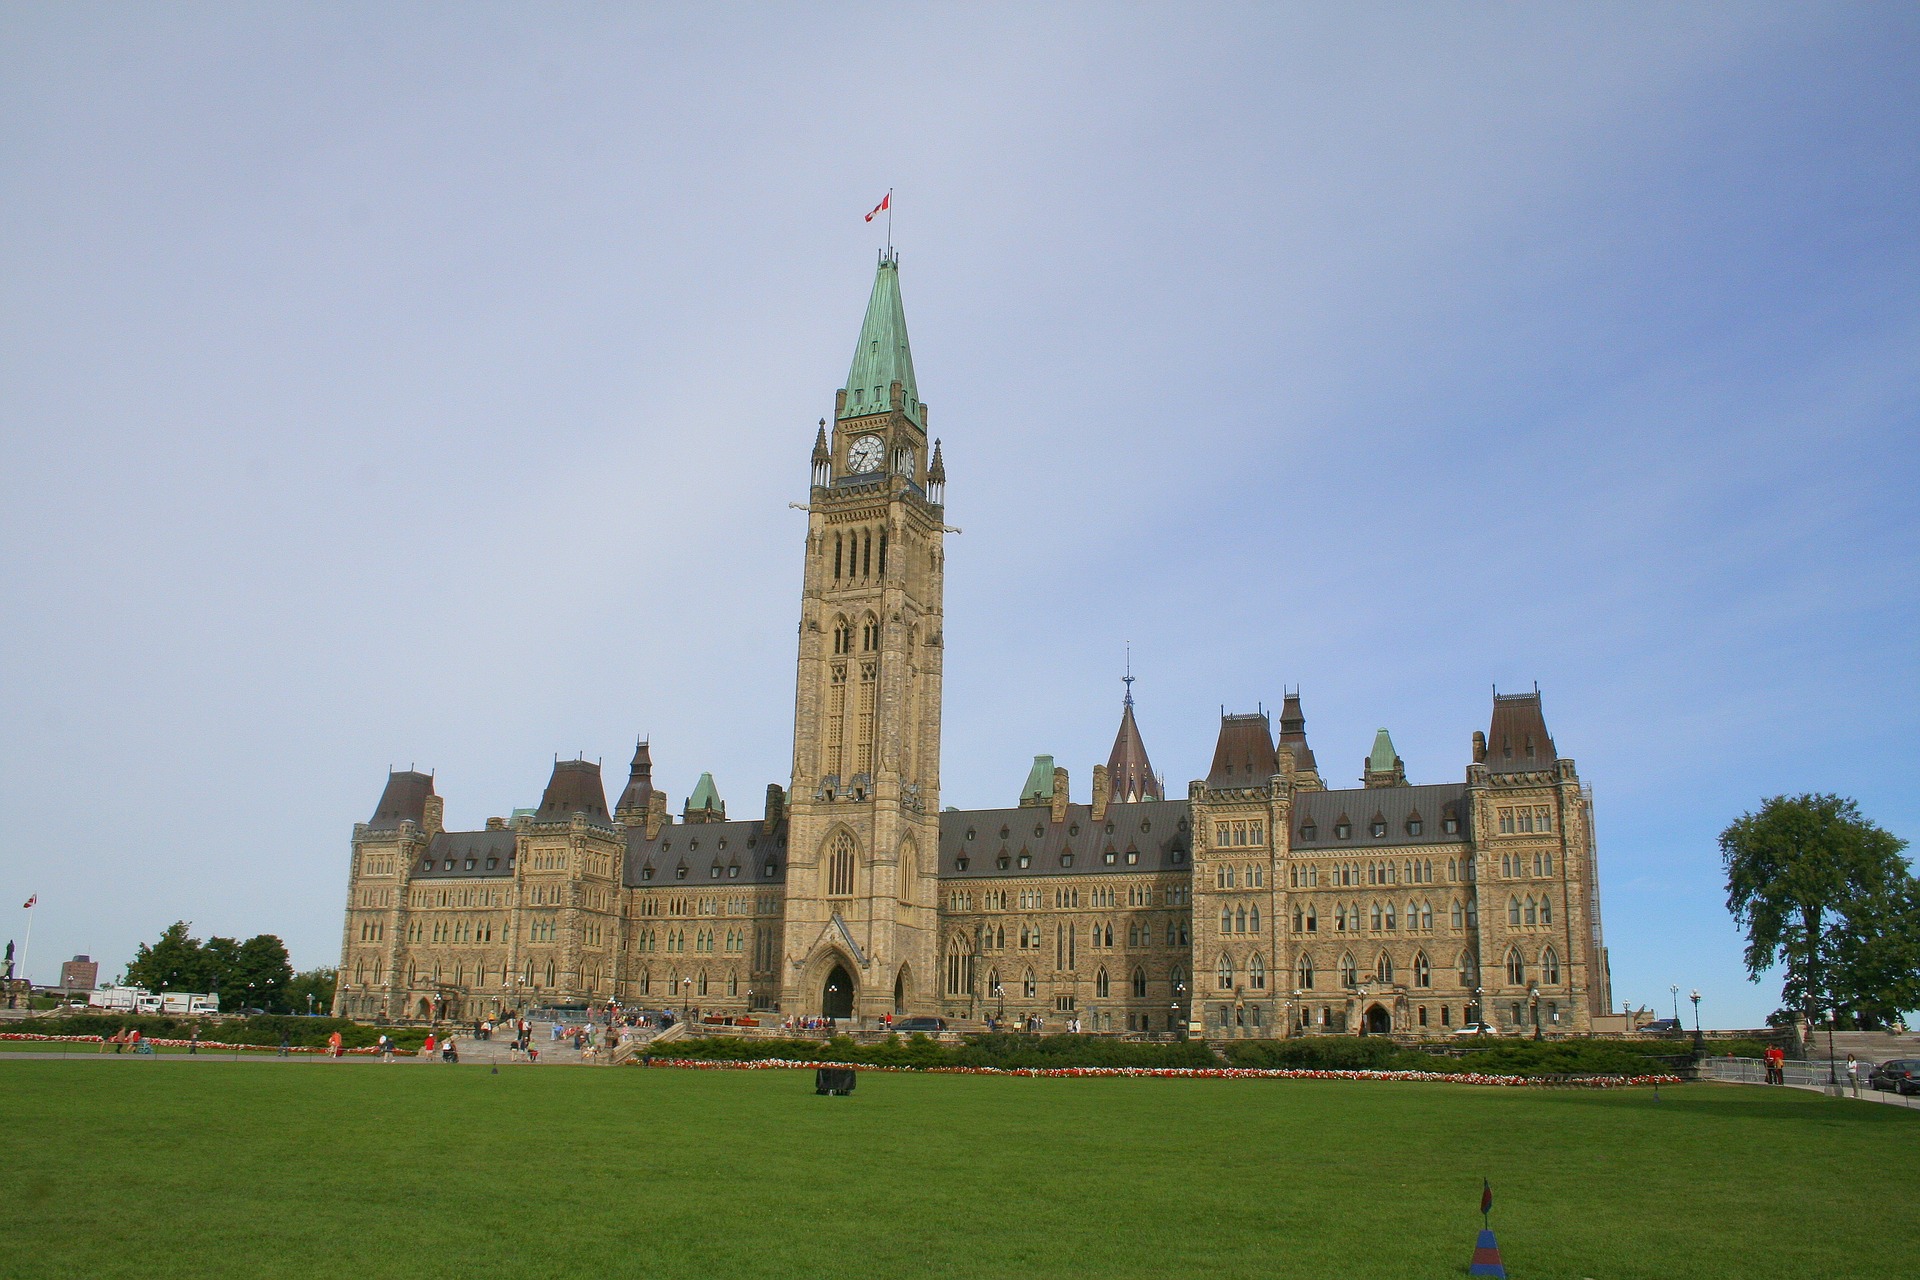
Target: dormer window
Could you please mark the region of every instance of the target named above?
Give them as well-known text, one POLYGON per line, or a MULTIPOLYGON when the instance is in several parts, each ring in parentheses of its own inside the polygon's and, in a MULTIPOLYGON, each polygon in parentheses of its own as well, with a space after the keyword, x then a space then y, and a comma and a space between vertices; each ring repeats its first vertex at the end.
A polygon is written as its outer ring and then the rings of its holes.
POLYGON ((1070 852, 1065 852, 1060 855, 1059 863, 1063 867, 1071 867, 1074 862, 1074 855, 1070 852))
POLYGON ((476 867, 478 861, 474 858, 470 857, 465 860, 464 869, 470 871, 476 867))
POLYGON ((1181 865, 1185 859, 1185 854, 1184 850, 1176 846, 1171 852, 1171 862, 1175 865, 1181 865))
POLYGON ((727 874, 728 878, 739 878, 739 865, 735 864, 728 867, 727 874))
POLYGON ((1305 842, 1311 842, 1317 839, 1317 828, 1311 821, 1301 827, 1301 839, 1305 842))
POLYGON ((1114 865, 1117 861, 1117 851, 1109 849, 1103 854, 1103 860, 1106 865, 1114 865))
POLYGON ((1370 830, 1373 837, 1377 839, 1385 838, 1387 831, 1387 823, 1382 819, 1376 819, 1371 824, 1370 830))
POLYGON ((1448 816, 1443 819, 1443 833, 1450 835, 1454 835, 1459 833, 1459 821, 1457 817, 1453 816, 1448 816))
POLYGON ((433 870, 433 861, 430 857, 423 859, 420 870, 426 872, 433 870))
POLYGON ((710 878, 716 879, 721 878, 722 872, 722 867, 715 865, 710 868, 710 878))
POLYGON ((1024 852, 1018 856, 1018 866, 1023 869, 1029 868, 1031 864, 1031 857, 1029 853, 1024 852))
POLYGON ((643 881, 651 881, 654 876, 654 869, 650 864, 642 868, 641 873, 641 877, 643 881))
POLYGON ((1529 734, 1524 740, 1524 753, 1529 760, 1535 758, 1535 750, 1533 740, 1529 734))
MULTIPOLYGON (((1128 865, 1137 865, 1139 856, 1138 851, 1129 851, 1126 856, 1126 861, 1128 865)), ((1176 853, 1176 861, 1178 860, 1176 853)))
POLYGON ((765 866, 763 875, 767 878, 774 878, 777 874, 778 868, 776 863, 769 861, 765 866))
POLYGON ((1421 819, 1417 817, 1413 817, 1408 820, 1406 824, 1407 833, 1412 836, 1417 836, 1421 834, 1423 829, 1423 823, 1421 819))
POLYGON ((455 865, 455 859, 449 858, 444 861, 443 870, 450 871, 454 869, 455 865))
POLYGON ((1342 820, 1336 823, 1335 830, 1335 837, 1340 840, 1346 840, 1351 838, 1351 823, 1345 820, 1342 820))
POLYGON ((968 857, 960 856, 955 859, 955 869, 962 872, 967 871, 969 864, 968 857))
POLYGON ((996 863, 998 869, 1005 870, 1009 868, 1010 864, 1010 858, 1004 852, 997 858, 996 863))
POLYGON ((688 868, 683 864, 676 867, 676 880, 683 880, 687 878, 688 868))
POLYGON ((491 870, 497 868, 499 860, 497 856, 490 856, 486 862, 486 869, 491 870))

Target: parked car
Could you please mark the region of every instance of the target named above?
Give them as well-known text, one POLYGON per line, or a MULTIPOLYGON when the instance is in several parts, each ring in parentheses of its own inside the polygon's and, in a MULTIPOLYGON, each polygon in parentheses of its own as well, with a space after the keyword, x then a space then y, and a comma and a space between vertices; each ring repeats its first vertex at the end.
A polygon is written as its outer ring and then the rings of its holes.
POLYGON ((1655 1035, 1679 1034, 1684 1030, 1678 1019, 1666 1018, 1656 1020, 1643 1025, 1639 1030, 1642 1034, 1655 1035))
POLYGON ((897 1032, 937 1033, 946 1030, 947 1026, 946 1020, 940 1017, 920 1015, 896 1019, 892 1025, 892 1029, 897 1032))
POLYGON ((1475 1037, 1484 1036, 1493 1036, 1498 1034, 1497 1028, 1483 1022, 1470 1022, 1462 1025, 1459 1029, 1452 1033, 1456 1037, 1471 1036, 1475 1037))
POLYGON ((1892 1090, 1901 1095, 1920 1094, 1920 1059, 1898 1059, 1880 1064, 1869 1072, 1867 1083, 1876 1090, 1892 1090))

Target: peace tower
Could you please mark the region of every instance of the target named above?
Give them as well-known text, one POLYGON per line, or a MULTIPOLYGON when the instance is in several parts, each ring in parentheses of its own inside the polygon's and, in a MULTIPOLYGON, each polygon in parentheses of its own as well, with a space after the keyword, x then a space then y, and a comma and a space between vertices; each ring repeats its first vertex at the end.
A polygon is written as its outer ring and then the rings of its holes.
POLYGON ((937 932, 944 468, 937 441, 928 453, 928 406, 919 398, 894 257, 890 252, 880 260, 846 384, 836 395, 831 437, 823 420, 814 444, 798 644, 794 741, 789 817, 783 1008, 843 1017, 932 1004, 937 932))

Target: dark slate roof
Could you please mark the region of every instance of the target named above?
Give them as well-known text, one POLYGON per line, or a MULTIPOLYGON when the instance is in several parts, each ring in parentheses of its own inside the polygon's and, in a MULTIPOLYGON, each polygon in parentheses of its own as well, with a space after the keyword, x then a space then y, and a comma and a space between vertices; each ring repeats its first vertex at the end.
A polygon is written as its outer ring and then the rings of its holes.
POLYGON ((1469 839, 1471 816, 1464 783, 1299 792, 1296 796, 1293 815, 1292 848, 1297 854, 1305 855, 1334 852, 1363 854, 1371 849, 1460 842, 1469 839), (1336 826, 1343 816, 1351 826, 1351 838, 1342 841, 1336 837, 1336 826), (1445 834, 1443 820, 1452 815, 1461 821, 1457 834, 1445 834), (1373 838, 1370 830, 1376 818, 1386 822, 1386 836, 1373 838), (1409 834, 1406 824, 1417 815, 1423 826, 1419 835, 1409 834), (1307 840, 1301 832, 1311 824, 1315 837, 1307 840))
POLYGON ((577 812, 604 823, 610 822, 599 763, 581 760, 565 761, 555 761, 553 772, 535 816, 535 822, 567 821, 577 812))
POLYGON ((1104 820, 1094 821, 1090 804, 1071 804, 1064 822, 1052 823, 1047 807, 945 811, 940 815, 941 843, 939 870, 940 877, 1000 879, 1052 875, 1179 871, 1190 870, 1191 833, 1187 828, 1189 802, 1160 800, 1108 806, 1104 820), (1113 863, 1105 861, 1108 850, 1116 854, 1113 863), (1126 861, 1129 853, 1138 855, 1133 863, 1126 861))
POLYGON ((403 821, 412 821, 417 825, 424 824, 425 799, 434 794, 433 777, 409 770, 391 772, 374 814, 368 825, 374 830, 396 830, 403 821))
POLYGON ((662 824, 655 839, 648 841, 644 827, 628 828, 624 883, 628 886, 707 888, 783 884, 786 871, 786 831, 784 826, 768 836, 761 819, 735 821, 662 824))
POLYGON ((1140 799, 1163 799, 1162 789, 1152 770, 1133 712, 1133 703, 1130 694, 1123 704, 1123 716, 1108 763, 1110 799, 1124 802, 1130 795, 1140 799))
POLYGON ((433 837, 422 864, 413 869, 413 879, 458 879, 511 876, 516 834, 510 830, 483 830, 468 832, 443 832, 433 837))
POLYGON ((652 785, 650 747, 648 741, 642 740, 637 745, 635 754, 630 767, 629 779, 618 802, 618 807, 620 811, 635 810, 643 811, 647 808, 654 789, 652 785))
POLYGON ((1487 753, 1485 763, 1492 772, 1527 772, 1552 768, 1556 759, 1555 748, 1544 721, 1540 695, 1537 690, 1526 694, 1495 695, 1491 722, 1487 737, 1487 753))
POLYGON ((1292 747, 1297 771, 1317 771, 1317 763, 1306 738, 1304 717, 1298 692, 1285 694, 1280 722, 1280 743, 1292 747))
POLYGON ((1209 786, 1251 785, 1265 782, 1277 772, 1277 757, 1268 717, 1263 713, 1223 715, 1216 750, 1207 780, 1209 786))

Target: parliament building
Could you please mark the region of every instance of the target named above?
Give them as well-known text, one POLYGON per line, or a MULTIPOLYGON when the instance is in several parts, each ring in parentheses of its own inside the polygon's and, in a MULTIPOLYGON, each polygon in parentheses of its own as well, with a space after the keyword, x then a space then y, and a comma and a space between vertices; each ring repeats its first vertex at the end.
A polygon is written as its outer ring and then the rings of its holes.
POLYGON ((1611 1003, 1599 904, 1591 792, 1549 734, 1539 691, 1494 695, 1486 730, 1474 732, 1459 781, 1413 784, 1382 728, 1354 786, 1330 786, 1320 771, 1298 693, 1284 694, 1277 728, 1266 713, 1223 715, 1209 772, 1170 797, 1150 763, 1128 688, 1112 753, 1075 800, 1068 771, 1039 756, 1013 805, 987 810, 940 809, 945 462, 914 375, 894 255, 881 258, 847 381, 813 442, 798 640, 791 785, 769 785, 759 816, 732 816, 706 773, 675 819, 642 742, 611 808, 598 763, 557 761, 538 807, 449 832, 431 775, 393 771, 370 820, 355 825, 335 1014, 364 1019, 478 1018, 533 1005, 605 1005, 735 1015, 827 1015, 869 1024, 891 1012, 1127 1035, 1447 1034, 1478 1020, 1510 1033, 1582 1033, 1611 1003))

